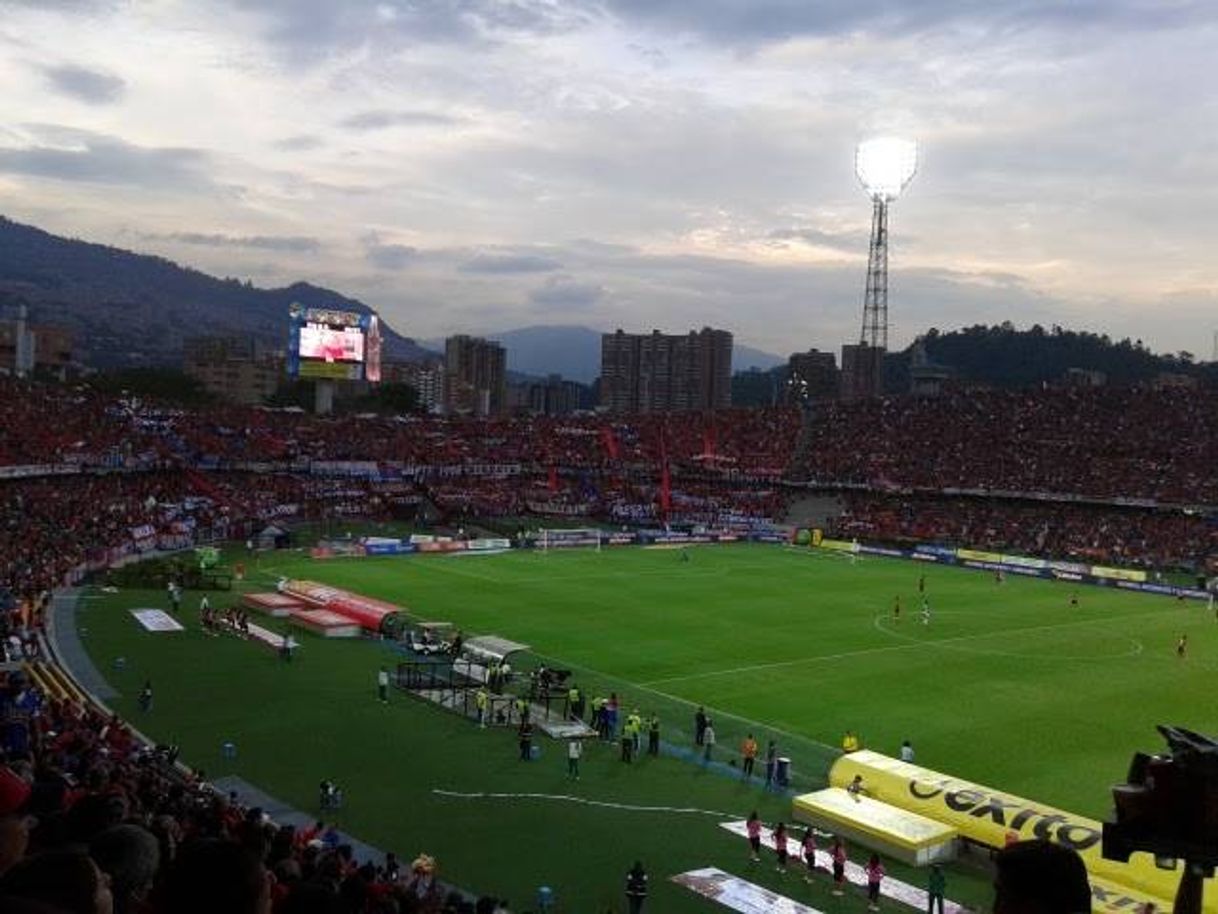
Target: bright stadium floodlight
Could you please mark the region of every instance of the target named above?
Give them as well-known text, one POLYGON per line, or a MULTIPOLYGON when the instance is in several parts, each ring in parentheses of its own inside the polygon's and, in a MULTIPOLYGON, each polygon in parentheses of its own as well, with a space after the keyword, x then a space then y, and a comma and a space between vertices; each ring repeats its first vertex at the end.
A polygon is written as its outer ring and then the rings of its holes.
POLYGON ((913 141, 892 137, 882 137, 864 141, 857 146, 855 160, 856 173, 864 188, 873 199, 895 200, 913 177, 917 167, 917 145, 913 141))
POLYGON ((873 218, 861 337, 850 378, 845 384, 844 394, 849 398, 875 396, 883 390, 883 362, 888 340, 888 207, 906 187, 917 169, 918 149, 914 141, 893 137, 879 137, 862 142, 856 147, 855 168, 857 176, 873 202, 873 218))

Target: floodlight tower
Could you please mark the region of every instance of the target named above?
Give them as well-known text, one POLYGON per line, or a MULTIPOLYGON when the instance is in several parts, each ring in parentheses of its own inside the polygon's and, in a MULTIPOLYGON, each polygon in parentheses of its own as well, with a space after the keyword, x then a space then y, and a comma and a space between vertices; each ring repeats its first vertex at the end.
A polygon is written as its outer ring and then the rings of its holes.
POLYGON ((873 217, 860 343, 875 350, 886 350, 888 329, 888 206, 902 192, 914 175, 917 165, 917 146, 913 141, 891 137, 869 139, 856 147, 855 166, 857 176, 873 202, 873 217))

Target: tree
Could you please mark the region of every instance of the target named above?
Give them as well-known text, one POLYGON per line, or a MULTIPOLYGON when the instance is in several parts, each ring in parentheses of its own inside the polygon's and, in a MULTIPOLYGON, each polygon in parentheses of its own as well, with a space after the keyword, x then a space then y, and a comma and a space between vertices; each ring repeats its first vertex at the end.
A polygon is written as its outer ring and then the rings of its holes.
POLYGON ((359 412, 372 412, 384 414, 403 414, 417 411, 419 403, 417 390, 409 384, 400 382, 386 382, 371 389, 366 395, 353 399, 346 407, 346 411, 359 412))
POLYGON ((216 398, 205 389, 201 381, 179 370, 170 368, 132 368, 96 374, 87 382, 99 391, 114 395, 126 394, 184 406, 197 406, 207 404, 216 398))

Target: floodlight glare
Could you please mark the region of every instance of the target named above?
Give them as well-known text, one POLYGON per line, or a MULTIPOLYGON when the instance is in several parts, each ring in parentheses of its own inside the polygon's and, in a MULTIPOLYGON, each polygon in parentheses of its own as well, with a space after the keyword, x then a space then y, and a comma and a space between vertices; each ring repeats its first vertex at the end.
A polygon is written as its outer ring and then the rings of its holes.
POLYGON ((883 360, 888 342, 888 208, 910 182, 917 168, 918 148, 914 141, 893 137, 881 137, 864 141, 855 148, 855 167, 857 176, 873 202, 872 227, 858 361, 845 395, 849 397, 878 395, 883 390, 883 360))
POLYGON ((895 200, 914 175, 917 165, 917 145, 913 141, 892 137, 882 137, 868 140, 857 145, 855 159, 856 175, 872 199, 895 200))

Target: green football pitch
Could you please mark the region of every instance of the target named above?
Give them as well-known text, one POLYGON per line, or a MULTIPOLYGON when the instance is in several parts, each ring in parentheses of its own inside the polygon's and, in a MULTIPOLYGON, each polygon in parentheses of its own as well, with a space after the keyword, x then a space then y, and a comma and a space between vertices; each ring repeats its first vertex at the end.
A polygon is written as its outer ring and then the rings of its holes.
MULTIPOLYGON (((719 732, 718 761, 732 761, 745 732, 777 741, 800 789, 821 787, 844 730, 858 731, 867 747, 895 755, 903 738, 912 741, 919 764, 1099 819, 1134 750, 1160 747, 1155 723, 1176 723, 1209 733, 1218 729, 1210 688, 1218 668, 1218 623, 1199 603, 1012 577, 999 585, 989 574, 885 559, 858 560, 782 546, 740 545, 690 549, 687 562, 674 550, 628 548, 541 553, 314 560, 295 550, 263 557, 244 587, 269 591, 278 577, 308 578, 396 602, 418 619, 452 621, 469 634, 497 634, 532 646, 526 661, 570 670, 586 693, 617 691, 625 707, 660 714, 667 752, 627 767, 611 746, 589 746, 578 783, 566 780, 563 746, 544 742, 539 761, 519 763, 510 731, 488 730, 398 692, 387 707, 375 701, 375 669, 404 659, 391 645, 364 640, 339 642, 304 635, 297 661, 287 666, 253 643, 202 634, 188 593, 185 634, 152 634, 138 627, 127 608, 164 605, 163 591, 91 592, 77 620, 90 655, 120 694, 113 705, 152 737, 182 745, 184 760, 214 776, 235 774, 302 810, 315 810, 317 781, 331 777, 347 789, 339 824, 371 844, 408 856, 424 850, 438 855, 444 877, 475 891, 504 894, 522 911, 542 883, 555 887, 562 910, 600 912, 621 907, 624 870, 638 857, 652 873, 654 911, 707 911, 714 906, 667 882, 676 872, 714 864, 830 912, 864 910, 864 901, 748 864, 742 843, 717 825, 757 809, 768 823, 790 817, 790 798, 764 792, 722 765, 705 768, 686 756, 696 705, 705 705, 719 732), (155 708, 141 715, 134 699, 146 676, 154 682, 155 708), (930 623, 921 622, 918 577, 925 574, 930 623), (219 746, 229 739, 239 747, 236 760, 223 760, 219 746), (1187 632, 1188 656, 1177 658, 1174 644, 1187 632)), ((983 876, 962 869, 952 874, 948 896, 979 906, 989 895, 983 876)), ((889 872, 920 884, 923 876, 894 865, 889 872)), ((236 594, 216 594, 212 602, 222 606, 236 594)))

